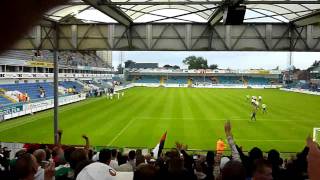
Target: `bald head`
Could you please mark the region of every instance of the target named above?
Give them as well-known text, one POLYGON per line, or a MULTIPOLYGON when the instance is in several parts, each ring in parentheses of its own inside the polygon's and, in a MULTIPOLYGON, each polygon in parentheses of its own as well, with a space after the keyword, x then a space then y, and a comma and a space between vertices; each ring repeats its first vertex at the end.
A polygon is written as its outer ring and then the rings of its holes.
POLYGON ((43 149, 39 149, 35 151, 34 151, 33 155, 34 155, 39 165, 40 163, 41 165, 41 162, 46 160, 46 153, 43 149))

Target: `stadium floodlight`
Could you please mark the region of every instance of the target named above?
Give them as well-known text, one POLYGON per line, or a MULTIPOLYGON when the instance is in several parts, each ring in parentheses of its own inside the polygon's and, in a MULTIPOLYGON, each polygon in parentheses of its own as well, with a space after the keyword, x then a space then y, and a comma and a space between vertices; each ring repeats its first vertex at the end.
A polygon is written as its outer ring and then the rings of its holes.
POLYGON ((314 141, 318 143, 320 143, 320 128, 313 128, 313 141, 314 141))

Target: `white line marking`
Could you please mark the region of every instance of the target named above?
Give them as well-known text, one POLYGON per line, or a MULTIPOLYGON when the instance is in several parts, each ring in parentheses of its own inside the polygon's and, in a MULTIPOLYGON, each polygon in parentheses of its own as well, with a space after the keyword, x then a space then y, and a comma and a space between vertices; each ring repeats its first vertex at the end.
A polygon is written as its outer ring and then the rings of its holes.
MULTIPOLYGON (((250 121, 251 123, 250 117, 246 118, 227 118, 215 119, 211 119, 193 118, 184 118, 166 117, 135 117, 138 119, 159 119, 168 120, 172 119, 183 120, 188 120, 205 121, 224 121, 228 120, 235 121, 250 121)), ((315 120, 297 119, 287 119, 283 120, 275 119, 261 119, 257 118, 257 121, 270 122, 292 122, 296 121, 307 122, 320 122, 320 120, 315 120)))
POLYGON ((245 141, 252 142, 250 141, 255 142, 259 142, 259 141, 263 142, 266 141, 275 142, 273 141, 282 142, 302 142, 306 141, 302 139, 298 140, 300 139, 294 139, 290 140, 289 138, 289 140, 277 139, 235 139, 235 141, 245 141))
POLYGON ((136 118, 132 118, 127 124, 124 128, 122 128, 120 132, 108 143, 108 147, 109 146, 115 142, 123 133, 124 131, 128 129, 128 128, 136 118))

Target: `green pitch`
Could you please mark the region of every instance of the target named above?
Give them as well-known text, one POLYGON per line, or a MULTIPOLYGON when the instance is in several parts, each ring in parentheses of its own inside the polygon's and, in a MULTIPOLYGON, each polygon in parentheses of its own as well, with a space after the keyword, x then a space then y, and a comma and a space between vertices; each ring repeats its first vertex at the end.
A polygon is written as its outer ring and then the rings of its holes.
MULTIPOLYGON (((61 107, 59 115, 60 120, 59 126, 63 131, 62 144, 83 144, 82 134, 88 135, 92 145, 103 145, 121 147, 155 147, 164 131, 168 131, 167 140, 165 146, 169 148, 174 146, 174 142, 177 141, 188 144, 189 148, 206 150, 215 149, 216 140, 220 137, 225 138, 224 131, 224 121, 230 119, 232 123, 233 133, 237 143, 247 150, 255 146, 259 147, 266 151, 275 148, 281 151, 299 151, 304 147, 306 136, 312 133, 313 127, 320 127, 320 97, 316 96, 273 90, 235 89, 212 89, 178 88, 134 88, 126 90, 124 98, 119 99, 107 100, 106 97, 89 99, 85 101, 61 107), (263 96, 263 101, 268 107, 268 113, 263 115, 260 110, 257 115, 257 122, 250 122, 251 108, 250 102, 246 101, 246 95, 263 96)), ((0 142, 19 142, 52 143, 53 131, 53 111, 49 110, 9 121, 0 124, 0 142)))

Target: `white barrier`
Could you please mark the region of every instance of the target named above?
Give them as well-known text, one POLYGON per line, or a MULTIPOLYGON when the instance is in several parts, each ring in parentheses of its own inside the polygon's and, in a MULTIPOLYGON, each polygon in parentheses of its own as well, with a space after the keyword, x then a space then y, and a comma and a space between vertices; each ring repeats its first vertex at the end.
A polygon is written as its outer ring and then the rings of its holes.
POLYGON ((10 159, 13 159, 15 154, 16 154, 16 152, 22 149, 24 144, 20 143, 8 143, 0 142, 1 147, 4 148, 2 147, 7 147, 7 151, 8 150, 12 151, 10 153, 10 159))
POLYGON ((280 90, 291 92, 295 92, 300 93, 312 95, 320 95, 320 92, 316 92, 303 89, 293 88, 289 89, 285 88, 280 88, 280 90))
POLYGON ((120 91, 134 87, 136 87, 132 84, 127 84, 129 85, 121 86, 116 86, 114 91, 116 91, 114 92, 120 91))
MULTIPOLYGON (((202 85, 204 84, 201 84, 197 85, 192 85, 193 88, 229 88, 240 89, 251 88, 256 89, 275 88, 279 88, 283 86, 281 85, 251 85, 233 84, 210 84, 202 85)), ((161 85, 158 83, 132 83, 133 86, 154 87, 160 87, 158 86, 167 87, 188 87, 188 85, 186 84, 170 84, 166 83, 162 85, 161 85)))
MULTIPOLYGON (((22 104, 23 103, 14 104, 0 109, 0 122, 9 119, 40 111, 52 108, 54 107, 54 100, 52 99, 48 99, 46 100, 22 104)), ((86 94, 82 93, 84 94, 79 94, 67 96, 59 97, 59 106, 72 103, 86 99, 86 94)))

